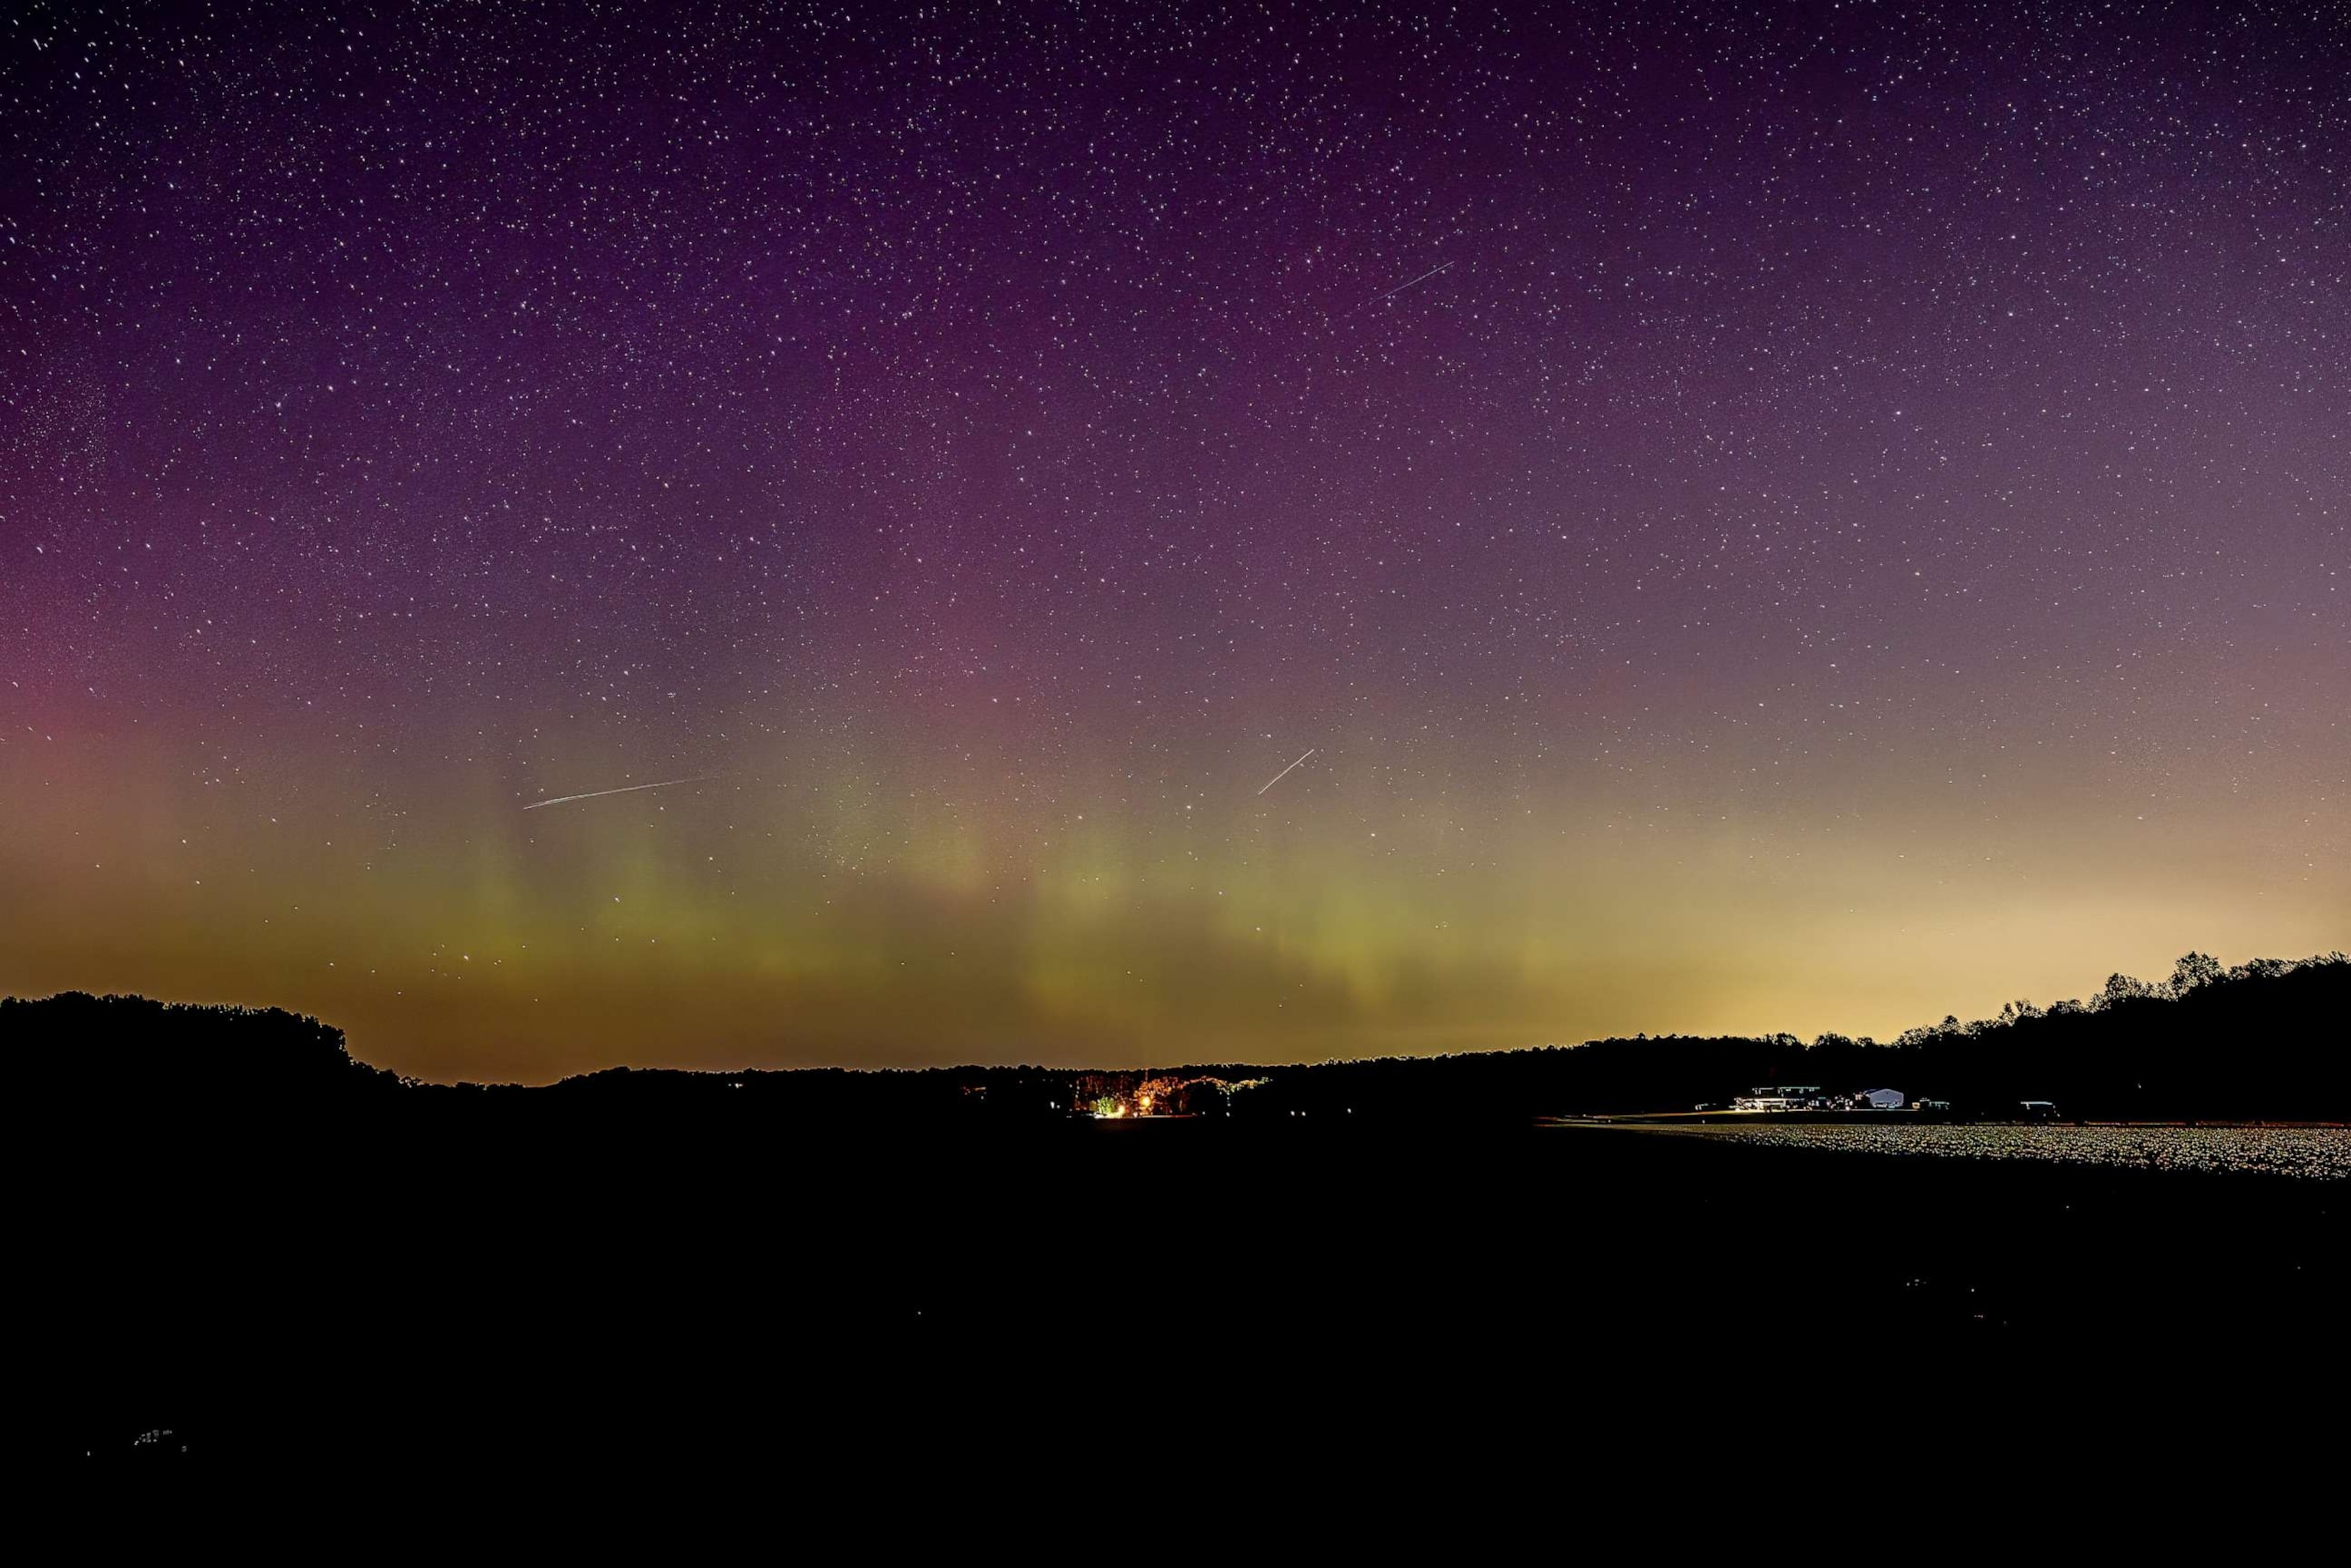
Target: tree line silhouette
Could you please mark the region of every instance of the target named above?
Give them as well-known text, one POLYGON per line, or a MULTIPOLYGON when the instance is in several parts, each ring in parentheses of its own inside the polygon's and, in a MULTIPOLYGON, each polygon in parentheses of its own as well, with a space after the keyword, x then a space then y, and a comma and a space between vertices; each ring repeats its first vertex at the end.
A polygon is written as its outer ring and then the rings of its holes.
POLYGON ((1206 1063, 1127 1073, 1083 1073, 1029 1065, 894 1071, 829 1069, 726 1072, 615 1068, 540 1087, 423 1084, 353 1059, 339 1029, 278 1009, 169 1004, 140 997, 66 993, 41 999, 0 998, 0 1040, 53 1111, 145 1120, 301 1118, 362 1106, 635 1113, 667 1107, 719 1107, 820 1124, 904 1119, 978 1125, 1024 1124, 1110 1111, 1252 1119, 1322 1115, 1373 1120, 1520 1120, 1533 1115, 1683 1111, 1765 1084, 1793 1082, 1856 1089, 1886 1086, 1949 1103, 1958 1115, 2002 1115, 2025 1100, 2053 1101, 2064 1117, 2083 1119, 2342 1119, 2351 1114, 2351 1058, 2340 1042, 2351 1005, 2351 965, 2340 952, 2294 962, 2262 958, 2231 967, 2190 952, 2160 984, 2116 974, 2088 1000, 2009 1003, 1996 1018, 1915 1027, 1886 1043, 1838 1035, 1607 1038, 1573 1046, 1279 1066, 1206 1063))

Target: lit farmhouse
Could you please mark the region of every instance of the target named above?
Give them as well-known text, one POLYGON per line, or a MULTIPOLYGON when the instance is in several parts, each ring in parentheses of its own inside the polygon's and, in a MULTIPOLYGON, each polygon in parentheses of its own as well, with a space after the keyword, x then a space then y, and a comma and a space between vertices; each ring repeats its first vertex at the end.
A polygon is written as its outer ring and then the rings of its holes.
POLYGON ((1884 1111, 1903 1109, 1907 1100, 1900 1090, 1880 1088, 1852 1092, 1829 1092, 1815 1085, 1758 1086, 1732 1100, 1731 1108, 1734 1112, 1759 1113, 1809 1111, 1884 1111))

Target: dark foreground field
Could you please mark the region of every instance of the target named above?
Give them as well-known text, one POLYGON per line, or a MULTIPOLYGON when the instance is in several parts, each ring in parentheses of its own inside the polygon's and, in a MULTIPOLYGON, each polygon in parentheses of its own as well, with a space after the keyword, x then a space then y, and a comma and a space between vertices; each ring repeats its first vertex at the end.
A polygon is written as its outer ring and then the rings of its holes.
POLYGON ((2320 1396, 2342 1333, 2346 1184, 1814 1153, 1594 1129, 1502 1125, 1422 1134, 1317 1124, 1092 1124, 936 1135, 911 1126, 783 1135, 750 1118, 572 1121, 523 1114, 162 1145, 86 1163, 47 1196, 31 1234, 43 1355, 25 1416, 38 1447, 124 1458, 140 1433, 170 1433, 144 1449, 287 1464, 341 1458, 513 1470, 572 1453, 712 1451, 1009 1460, 1031 1442, 1144 1440, 1206 1457, 1245 1444, 1428 1442, 1437 1431, 1646 1400, 1897 1400, 1906 1409, 1978 1409, 2136 1385, 2272 1403, 2320 1396))

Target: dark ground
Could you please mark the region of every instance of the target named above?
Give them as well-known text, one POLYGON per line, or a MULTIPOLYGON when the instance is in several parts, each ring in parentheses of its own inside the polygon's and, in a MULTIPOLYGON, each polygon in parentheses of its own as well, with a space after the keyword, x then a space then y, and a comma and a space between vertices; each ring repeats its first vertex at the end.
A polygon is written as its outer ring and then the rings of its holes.
POLYGON ((2260 1413, 2339 1396, 2346 1282, 2344 1183, 1759 1149, 1602 1129, 1501 1126, 1417 1134, 1311 1122, 1102 1124, 936 1134, 911 1125, 815 1136, 706 1113, 691 1118, 421 1117, 288 1138, 236 1136, 93 1159, 39 1197, 30 1238, 41 1304, 35 1399, 21 1406, 37 1448, 98 1459, 223 1457, 266 1468, 331 1459, 512 1472, 570 1454, 751 1452, 840 1463, 1002 1460, 1060 1442, 1179 1457, 1452 1443, 1447 1431, 1588 1425, 1591 1410, 1676 1406, 1678 1421, 1753 1432, 1756 1404, 1895 1402, 1946 1437, 2011 1423, 2024 1406, 2168 1390, 2260 1413))

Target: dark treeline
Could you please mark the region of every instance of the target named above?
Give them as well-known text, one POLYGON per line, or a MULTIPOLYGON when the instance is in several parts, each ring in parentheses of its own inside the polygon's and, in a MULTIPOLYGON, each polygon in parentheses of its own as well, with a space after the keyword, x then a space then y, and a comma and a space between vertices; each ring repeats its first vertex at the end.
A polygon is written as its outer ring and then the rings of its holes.
POLYGON ((2161 986, 2116 974, 2091 1001, 2012 1002, 1996 1019, 1912 1028, 1889 1044, 1829 1033, 1808 1044, 1792 1036, 1610 1039, 1571 1047, 1434 1059, 1339 1062, 1273 1074, 1268 1106, 1327 1113, 1474 1113, 1483 1106, 1532 1113, 1615 1113, 1686 1110, 1763 1086, 1798 1084, 1852 1091, 1889 1086, 1911 1098, 1947 1101, 1959 1116, 2006 1117, 2027 1100, 2052 1102, 2070 1119, 2341 1119, 2351 1113, 2351 1056, 2339 1045, 2351 1008, 2351 965, 2338 953, 2303 961, 2256 960, 2229 970, 2204 955, 2188 954, 2161 986))
POLYGON ((420 1084, 356 1061, 333 1027, 282 1011, 163 1004, 142 998, 70 993, 36 1001, 0 999, 0 1040, 56 1110, 269 1115, 371 1104, 580 1113, 717 1105, 795 1121, 950 1120, 972 1125, 1036 1122, 1100 1106, 1253 1119, 1301 1115, 1468 1120, 1686 1110, 1766 1085, 1801 1083, 1838 1090, 1893 1087, 1910 1098, 1948 1101, 1958 1115, 2003 1116, 2025 1100, 2053 1102, 2062 1116, 2083 1119, 2340 1119, 2351 1113, 2351 1073, 2340 1040, 2351 1001, 2351 965, 2338 953, 2298 962, 2258 960, 2231 969, 2190 953, 2161 985, 2115 975, 2092 1000, 2010 1004, 1997 1019, 1914 1028, 1889 1043, 1826 1034, 1808 1044, 1792 1036, 1610 1039, 1568 1047, 1274 1067, 1202 1063, 1146 1072, 1086 1073, 1029 1066, 719 1072, 617 1068, 541 1087, 420 1084))

